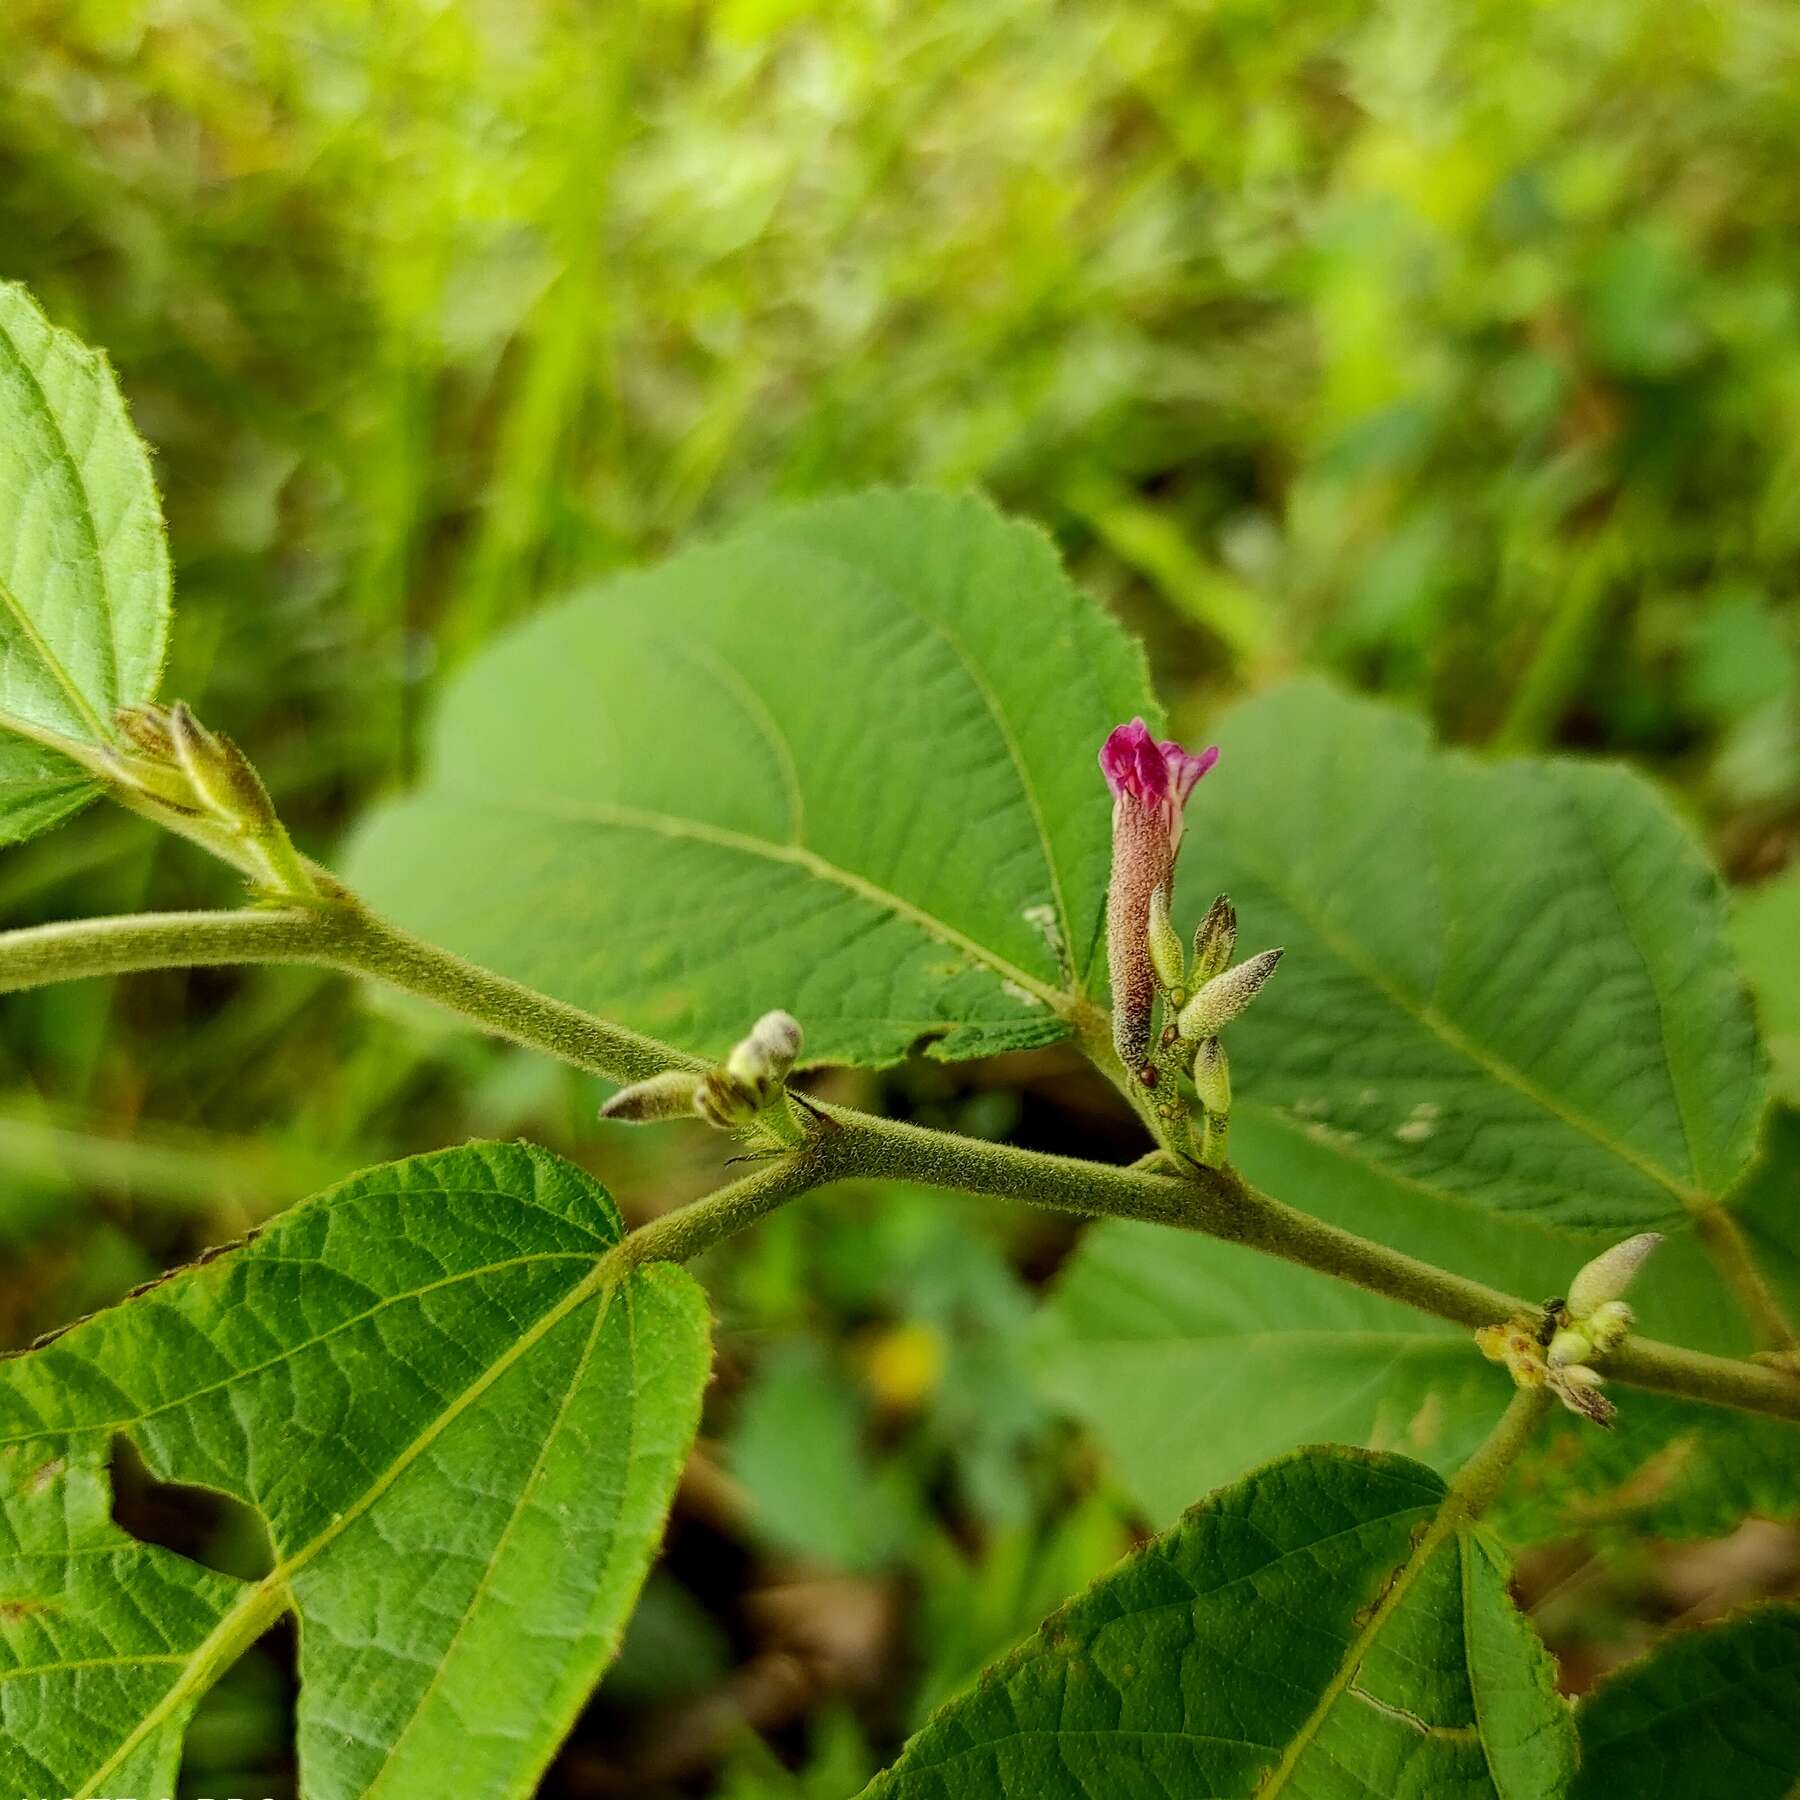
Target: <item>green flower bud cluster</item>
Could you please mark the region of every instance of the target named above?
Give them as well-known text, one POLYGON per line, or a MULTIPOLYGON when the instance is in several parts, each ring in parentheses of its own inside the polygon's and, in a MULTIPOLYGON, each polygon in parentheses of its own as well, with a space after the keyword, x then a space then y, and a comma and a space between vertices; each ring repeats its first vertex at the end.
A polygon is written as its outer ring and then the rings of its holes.
POLYGON ((797 1021, 785 1011, 777 1010, 764 1014, 722 1063, 702 1074, 671 1069, 621 1089, 600 1108, 601 1119, 630 1123, 648 1123, 680 1116, 698 1116, 719 1129, 735 1129, 747 1124, 785 1092, 786 1080, 802 1047, 803 1033, 797 1021))
POLYGON ((1234 965, 1238 915, 1228 896, 1219 895, 1195 932, 1191 964, 1170 920, 1167 887, 1160 887, 1152 896, 1146 942, 1152 969, 1173 1023, 1164 1032, 1164 1048, 1178 1050, 1189 1067, 1204 1116, 1200 1161, 1214 1167, 1223 1162, 1231 1108, 1230 1062, 1219 1034, 1261 991, 1283 956, 1281 948, 1267 950, 1234 965))

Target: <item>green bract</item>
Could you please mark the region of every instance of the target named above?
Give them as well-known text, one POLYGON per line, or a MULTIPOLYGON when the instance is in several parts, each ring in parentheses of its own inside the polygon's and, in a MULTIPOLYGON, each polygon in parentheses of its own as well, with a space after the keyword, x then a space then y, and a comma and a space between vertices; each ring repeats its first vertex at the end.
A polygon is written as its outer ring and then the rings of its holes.
POLYGON ((144 446, 134 432, 106 358, 51 326, 23 288, 0 282, 0 715, 0 832, 0 843, 19 841, 57 822, 91 798, 97 789, 67 758, 19 733, 20 726, 95 745, 111 740, 114 708, 152 697, 162 670, 170 611, 170 578, 160 505, 144 446))
POLYGON ((579 1170, 538 1149, 497 1143, 446 1151, 367 1171, 293 1209, 247 1246, 174 1276, 0 1370, 0 1791, 80 1796, 172 1792, 183 1730, 206 1687, 284 1610, 300 1619, 299 1755, 308 1795, 527 1794, 614 1649, 651 1558, 694 1430, 710 1363, 705 1301, 689 1276, 669 1264, 627 1273, 604 1260, 623 1230, 608 1194, 579 1170), (227 1493, 257 1509, 269 1532, 275 1565, 265 1582, 237 1582, 130 1538, 110 1520, 107 1463, 117 1433, 130 1436, 157 1477, 227 1493))
POLYGON ((511 976, 691 1051, 721 1055, 761 1011, 780 1004, 804 1023, 809 1060, 889 1063, 923 1037, 942 1056, 967 1056, 1046 1042, 1065 1032, 1064 1010, 1080 997, 1106 1001, 1101 923, 1109 857, 1109 813, 1094 751, 1119 718, 1153 713, 1140 652, 1063 574, 1047 539, 973 499, 893 492, 798 509, 552 608, 488 652, 455 684, 440 712, 424 787, 373 817, 344 868, 370 902, 416 932, 511 976))

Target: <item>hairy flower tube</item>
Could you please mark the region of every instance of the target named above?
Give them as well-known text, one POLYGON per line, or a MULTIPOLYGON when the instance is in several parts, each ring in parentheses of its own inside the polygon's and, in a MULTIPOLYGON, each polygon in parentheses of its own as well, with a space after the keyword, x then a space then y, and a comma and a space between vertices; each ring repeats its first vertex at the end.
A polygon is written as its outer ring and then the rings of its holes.
POLYGON ((1195 784, 1219 759, 1216 745, 1194 756, 1173 741, 1153 739, 1141 717, 1112 731, 1099 752, 1100 765, 1113 797, 1113 856, 1108 902, 1108 942, 1115 1046, 1128 1071, 1140 1068, 1149 1050, 1156 983, 1148 942, 1152 902, 1160 890, 1166 898, 1181 840, 1183 807, 1195 784))

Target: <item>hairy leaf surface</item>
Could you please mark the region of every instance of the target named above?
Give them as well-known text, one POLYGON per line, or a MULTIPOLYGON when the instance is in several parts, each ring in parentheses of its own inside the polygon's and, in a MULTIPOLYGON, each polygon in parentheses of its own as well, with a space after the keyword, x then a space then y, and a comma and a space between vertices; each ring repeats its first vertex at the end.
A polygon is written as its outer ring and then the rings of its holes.
POLYGON ((924 1037, 944 1056, 964 1056, 1046 1042, 1062 1034, 1068 998, 1105 992, 1101 923, 1109 855, 1109 807, 1094 755, 1110 725, 1152 709, 1139 652, 1065 577, 1046 538, 969 497, 882 493, 799 509, 553 607, 484 655, 447 696, 422 790, 375 815, 351 853, 347 875, 373 904, 427 937, 540 988, 693 1051, 721 1053, 761 1011, 780 1004, 804 1021, 811 1059, 891 1062, 924 1037))
POLYGON ((1046 1622, 1040 1632, 940 1711, 866 1792, 870 1800, 1143 1800, 1303 1796, 1309 1799, 1540 1800, 1562 1793, 1574 1767, 1573 1722, 1553 1687, 1549 1658, 1507 1596, 1505 1565, 1481 1531, 1458 1527, 1421 1554, 1417 1542, 1443 1504, 1444 1485, 1431 1471, 1398 1456, 1310 1449, 1280 1460, 1209 1499, 1046 1622))
MULTIPOLYGON (((0 282, 0 728, 12 721, 92 744, 110 740, 113 709, 152 697, 161 672, 170 610, 169 573, 160 506, 147 457, 105 358, 51 325, 23 288, 0 282)), ((70 760, 8 727, 0 730, 0 843, 19 841, 55 823, 90 799, 97 789, 70 760)))
POLYGON ((1800 1782, 1800 1609, 1773 1606, 1713 1628, 1678 1635, 1608 1681, 1577 1709, 1583 1765, 1572 1800, 1625 1800, 1625 1796, 1654 1796, 1654 1800, 1788 1800, 1800 1782))
POLYGON ((611 1198, 583 1172, 531 1146, 493 1144, 444 1151, 366 1172, 284 1215, 253 1243, 179 1274, 0 1369, 0 1792, 84 1795, 172 1791, 182 1731, 204 1689, 265 1626, 290 1606, 300 1622, 299 1754, 310 1800, 458 1791, 527 1794, 616 1645, 656 1544, 695 1427, 710 1360, 704 1298, 685 1271, 664 1264, 621 1277, 600 1261, 622 1234, 611 1198), (114 1433, 128 1434, 158 1478, 214 1489, 256 1507, 271 1534, 275 1570, 263 1583, 238 1582, 128 1537, 110 1518, 107 1462, 114 1433))

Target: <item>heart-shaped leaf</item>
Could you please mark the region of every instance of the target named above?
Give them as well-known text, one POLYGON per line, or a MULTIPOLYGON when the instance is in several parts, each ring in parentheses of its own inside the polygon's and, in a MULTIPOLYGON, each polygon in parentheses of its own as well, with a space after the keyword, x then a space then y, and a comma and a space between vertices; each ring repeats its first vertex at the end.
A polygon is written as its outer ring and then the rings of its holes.
POLYGON ((207 1686, 284 1610, 300 1619, 299 1759, 306 1795, 527 1794, 614 1650, 655 1548, 694 1431, 710 1360, 705 1299, 686 1272, 666 1264, 626 1273, 605 1259, 622 1230, 609 1196, 584 1173, 531 1146, 493 1144, 445 1151, 365 1172, 287 1213, 249 1245, 184 1271, 0 1369, 0 1792, 82 1796, 173 1792, 183 1729, 207 1686), (107 1467, 113 1436, 128 1435, 158 1478, 214 1489, 255 1507, 269 1529, 274 1566, 264 1581, 238 1582, 131 1538, 111 1519, 107 1467))
POLYGON ((805 1021, 811 1059, 892 1062, 923 1038, 941 1055, 964 1056, 1047 1042, 1066 1031, 1072 1011, 1105 991, 1101 925, 1110 852, 1109 807, 1094 756, 1110 726, 1152 712, 1141 656, 1107 616, 1068 583, 1046 538, 969 497, 885 492, 796 510, 550 609, 487 653, 452 688, 438 721, 424 787, 374 816, 349 855, 347 877, 374 905, 426 937, 564 999, 698 1053, 721 1054, 762 1010, 780 1004, 805 1021))

